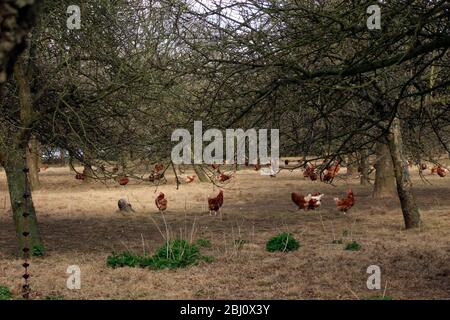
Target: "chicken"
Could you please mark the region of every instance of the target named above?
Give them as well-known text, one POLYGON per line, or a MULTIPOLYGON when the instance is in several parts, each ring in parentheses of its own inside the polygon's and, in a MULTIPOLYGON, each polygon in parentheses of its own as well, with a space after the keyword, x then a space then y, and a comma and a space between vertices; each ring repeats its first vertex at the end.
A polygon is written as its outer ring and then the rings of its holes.
POLYGON ((420 165, 420 170, 423 171, 427 169, 427 164, 423 163, 420 165))
POLYGON ((156 173, 158 173, 164 170, 164 165, 159 163, 155 165, 154 169, 156 173))
POLYGON ((310 197, 310 199, 308 203, 308 210, 314 210, 320 207, 321 203, 321 200, 324 196, 325 195, 318 192, 311 195, 309 193, 307 197, 310 197))
POLYGON ((306 211, 307 209, 308 211, 309 201, 311 200, 311 196, 310 194, 307 196, 306 197, 298 193, 294 192, 292 193, 291 194, 291 198, 294 203, 298 206, 298 210, 302 209, 306 211))
POLYGON ((118 183, 122 186, 123 186, 127 185, 129 183, 129 179, 126 177, 121 177, 118 179, 118 183))
POLYGON ((231 179, 233 177, 230 175, 228 175, 224 173, 220 173, 218 177, 218 179, 220 182, 224 182, 231 179))
POLYGON ((445 177, 447 174, 448 170, 446 168, 442 168, 440 165, 436 170, 437 174, 441 177, 445 177))
POLYGON ((431 168, 431 174, 433 174, 437 173, 438 166, 435 166, 431 168))
POLYGON ((40 167, 39 171, 46 171, 47 170, 49 166, 47 164, 43 164, 42 167, 40 167))
POLYGON ((190 183, 194 181, 196 177, 197 176, 194 175, 190 176, 186 176, 184 179, 185 183, 190 183))
POLYGON ((216 212, 215 213, 216 216, 218 211, 220 214, 220 208, 222 207, 224 199, 223 194, 224 194, 222 190, 221 189, 219 193, 216 197, 212 198, 208 197, 208 202, 209 212, 211 216, 212 212, 216 212))
POLYGON ((334 199, 335 202, 339 210, 345 213, 351 208, 354 206, 355 200, 355 198, 352 189, 349 189, 347 193, 347 197, 343 199, 335 198, 334 199))
POLYGON ((75 177, 77 180, 85 180, 85 178, 84 174, 80 173, 77 173, 75 177))
POLYGON ((311 164, 307 164, 303 174, 305 178, 310 178, 311 181, 315 181, 318 179, 318 175, 316 171, 316 167, 315 166, 311 164))
POLYGON ((294 192, 292 193, 291 194, 291 198, 293 202, 297 205, 299 210, 302 209, 306 211, 309 210, 313 210, 321 206, 321 200, 324 195, 323 195, 319 193, 318 192, 313 194, 314 195, 309 194, 306 196, 304 196, 298 193, 294 192))
POLYGON ((167 205, 168 201, 165 197, 164 193, 162 192, 161 191, 157 197, 156 196, 155 202, 156 206, 161 213, 162 213, 167 209, 167 205))
POLYGON ((331 183, 337 174, 339 172, 340 168, 339 164, 335 164, 337 165, 333 165, 327 166, 325 173, 322 179, 326 182, 330 182, 331 183))

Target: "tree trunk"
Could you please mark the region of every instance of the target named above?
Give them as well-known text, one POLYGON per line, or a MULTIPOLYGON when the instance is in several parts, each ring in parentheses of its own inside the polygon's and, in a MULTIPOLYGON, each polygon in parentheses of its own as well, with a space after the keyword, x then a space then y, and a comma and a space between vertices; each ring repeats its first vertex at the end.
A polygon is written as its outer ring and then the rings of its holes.
POLYGON ((27 153, 27 163, 29 170, 29 177, 30 185, 32 190, 38 190, 40 187, 39 172, 40 160, 39 143, 36 138, 32 136, 28 144, 27 153))
POLYGON ((379 143, 376 150, 377 158, 375 166, 376 170, 375 185, 373 193, 373 197, 377 199, 397 197, 395 174, 389 147, 388 145, 383 143, 379 143))
POLYGON ((354 157, 352 156, 354 155, 349 155, 347 158, 347 176, 354 176, 356 171, 356 169, 355 162, 356 162, 354 157))
POLYGON ((194 169, 195 172, 198 177, 200 182, 210 182, 210 179, 208 177, 205 173, 201 166, 202 165, 193 165, 194 169))
POLYGON ((403 145, 401 133, 400 119, 395 118, 392 124, 388 137, 389 147, 394 167, 398 195, 400 200, 402 210, 406 229, 414 228, 420 226, 420 212, 416 203, 412 188, 412 183, 410 179, 408 166, 403 156, 403 145))
POLYGON ((91 166, 89 165, 84 165, 83 173, 84 177, 83 183, 88 184, 92 183, 94 179, 94 172, 91 166))
POLYGON ((30 213, 27 219, 27 231, 31 234, 27 237, 29 246, 32 254, 38 252, 43 252, 44 247, 39 232, 37 219, 32 199, 31 192, 27 186, 26 176, 23 170, 26 166, 26 149, 25 147, 18 150, 8 150, 8 154, 4 160, 4 166, 7 178, 11 204, 13 219, 15 225, 16 233, 19 245, 20 252, 22 255, 25 244, 25 238, 23 234, 24 230, 24 212, 30 213), (28 205, 25 200, 24 195, 26 193, 30 194, 28 205))
POLYGON ((361 162, 360 160, 361 166, 361 170, 360 181, 361 185, 369 185, 369 161, 367 153, 365 150, 361 152, 361 162))

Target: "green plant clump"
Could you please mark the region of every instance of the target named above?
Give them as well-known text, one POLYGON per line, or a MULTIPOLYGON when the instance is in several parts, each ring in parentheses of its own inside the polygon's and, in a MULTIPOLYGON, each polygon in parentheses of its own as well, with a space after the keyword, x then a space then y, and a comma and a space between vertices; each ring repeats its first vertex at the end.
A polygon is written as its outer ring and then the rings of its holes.
POLYGON ((210 262, 214 259, 211 257, 201 255, 196 244, 191 244, 185 240, 177 239, 165 243, 164 245, 156 251, 155 255, 151 256, 143 255, 145 256, 136 255, 129 252, 125 252, 118 254, 114 253, 107 257, 107 266, 114 268, 127 266, 130 267, 141 267, 143 268, 148 267, 156 270, 181 268, 196 264, 200 261, 210 262))
POLYGON ((345 250, 352 251, 357 251, 361 249, 361 245, 355 241, 351 241, 353 242, 348 243, 345 248, 345 250))
POLYGON ((285 233, 281 233, 274 237, 269 240, 266 245, 266 250, 270 252, 281 251, 281 252, 285 252, 297 250, 300 246, 299 241, 295 240, 292 234, 284 232, 285 233))
POLYGON ((45 249, 43 245, 34 245, 32 248, 31 252, 32 256, 39 257, 43 256, 45 252, 45 249))
POLYGON ((0 285, 0 300, 12 300, 12 294, 10 290, 7 287, 3 286, 0 285))

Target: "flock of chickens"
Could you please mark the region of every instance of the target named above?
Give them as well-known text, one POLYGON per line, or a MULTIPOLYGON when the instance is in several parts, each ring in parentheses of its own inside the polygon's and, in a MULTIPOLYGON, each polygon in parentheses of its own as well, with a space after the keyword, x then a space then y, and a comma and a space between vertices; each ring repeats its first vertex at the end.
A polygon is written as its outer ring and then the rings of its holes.
MULTIPOLYGON (((306 211, 310 210, 314 210, 320 207, 322 199, 325 195, 318 192, 304 196, 298 193, 294 192, 290 194, 292 201, 297 205, 299 210, 303 209, 306 211)), ((348 210, 354 206, 355 202, 355 197, 352 189, 349 189, 347 193, 347 198, 334 198, 334 200, 338 209, 345 214, 348 210)))
MULTIPOLYGON (((340 165, 337 161, 325 165, 324 161, 325 168, 321 174, 318 173, 318 168, 314 165, 308 162, 304 167, 303 176, 313 181, 320 179, 325 182, 331 183, 340 170, 340 165)), ((305 196, 294 191, 291 195, 291 199, 298 208, 305 211, 314 210, 320 207, 323 199, 324 195, 319 192, 313 194, 309 194, 305 196)), ((355 205, 355 196, 352 189, 349 189, 345 198, 334 198, 334 201, 339 211, 346 213, 355 205)), ((210 215, 219 213, 221 215, 220 210, 224 202, 224 193, 221 189, 216 197, 207 197, 208 206, 210 215)), ((166 212, 168 205, 168 201, 163 192, 160 192, 155 199, 156 208, 162 213, 166 212)), ((227 181, 233 178, 233 175, 224 173, 220 169, 220 165, 216 164, 211 166, 216 174, 216 179, 221 182, 227 181)), ((163 177, 165 167, 161 164, 157 164, 149 177, 150 181, 163 177)), ((431 168, 431 174, 437 174, 441 177, 445 177, 449 170, 438 165, 431 168)), ((120 210, 130 211, 134 211, 126 200, 120 199, 118 204, 120 210)), ((197 176, 194 175, 181 177, 187 184, 193 182, 197 176)), ((130 180, 126 177, 120 177, 116 179, 120 185, 126 185, 130 180)), ((419 168, 421 172, 427 169, 427 164, 421 164, 419 168)), ((261 165, 255 165, 255 171, 261 170, 261 165)), ((82 180, 81 174, 77 174, 76 178, 82 180)), ((285 165, 289 164, 289 160, 285 160, 285 165)), ((116 173, 119 168, 114 168, 116 173)), ((411 166, 410 161, 407 165, 411 166)))
MULTIPOLYGON (((322 199, 325 195, 318 192, 311 195, 304 196, 298 193, 292 192, 291 197, 292 201, 297 205, 299 210, 302 209, 306 211, 310 210, 314 210, 320 207, 322 199)), ((348 210, 354 206, 355 202, 355 197, 353 192, 350 188, 347 193, 347 197, 342 199, 338 198, 334 198, 334 200, 338 209, 345 214, 348 210)), ((219 213, 221 214, 220 209, 224 202, 224 193, 221 189, 216 197, 208 197, 208 206, 210 215, 219 213)), ((155 200, 155 204, 158 210, 162 213, 167 210, 168 202, 163 192, 160 192, 155 200)))
MULTIPOLYGON (((311 163, 305 164, 303 175, 313 181, 320 179, 325 182, 331 183, 341 169, 339 163, 335 162, 326 165, 323 173, 319 175, 317 167, 311 163)), ((291 195, 291 199, 298 208, 305 211, 314 210, 321 206, 322 200, 325 195, 318 192, 311 194, 305 196, 294 191, 291 195)), ((349 189, 345 198, 334 198, 337 209, 345 214, 355 205, 355 196, 352 189, 349 189)), ((219 213, 221 214, 220 210, 224 202, 224 193, 221 189, 216 197, 207 197, 208 206, 210 215, 219 213)), ((167 210, 168 201, 163 192, 160 192, 155 200, 155 204, 158 210, 162 213, 167 210)), ((212 167, 217 174, 217 181, 224 182, 230 180, 233 176, 220 171, 220 165, 212 165, 212 167)), ((449 173, 447 169, 440 166, 431 167, 431 174, 437 174, 441 177, 445 177, 449 173)), ((183 177, 186 184, 195 181, 196 175, 183 177)), ((158 168, 154 167, 157 173, 165 168, 158 165, 158 168)), ((422 164, 419 169, 423 171, 427 169, 426 165, 422 164)), ((262 166, 255 166, 257 172, 262 166)), ((284 164, 288 165, 290 161, 286 160, 284 164)))

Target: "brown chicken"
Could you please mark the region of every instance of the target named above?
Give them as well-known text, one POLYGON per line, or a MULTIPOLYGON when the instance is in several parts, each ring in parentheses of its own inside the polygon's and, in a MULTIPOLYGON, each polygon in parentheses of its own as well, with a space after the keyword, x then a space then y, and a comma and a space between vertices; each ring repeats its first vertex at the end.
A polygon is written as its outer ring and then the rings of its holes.
POLYGON ((354 206, 355 200, 355 198, 352 189, 349 189, 347 193, 347 197, 343 199, 335 198, 334 199, 335 202, 339 210, 345 213, 351 208, 354 206))
POLYGON ((302 209, 306 211, 309 210, 313 210, 318 208, 321 204, 321 200, 324 195, 323 195, 318 192, 314 193, 313 195, 309 194, 306 196, 304 196, 298 193, 294 192, 292 193, 291 194, 291 198, 293 202, 297 205, 299 210, 302 209))
POLYGON ((220 209, 222 206, 224 201, 223 192, 221 189, 219 193, 216 197, 212 198, 208 197, 208 204, 210 216, 211 215, 213 211, 214 212, 216 216, 218 211, 220 214, 220 209))
POLYGON ((224 182, 229 180, 233 177, 230 175, 228 175, 224 173, 220 173, 218 177, 218 179, 220 182, 224 182))
POLYGON ((194 181, 196 177, 197 176, 193 175, 191 176, 186 176, 184 180, 186 184, 187 183, 190 183, 194 181))
POLYGON ((437 174, 441 177, 445 177, 447 174, 448 170, 439 166, 436 170, 437 174))
POLYGON ((304 211, 308 210, 309 200, 310 202, 311 196, 311 195, 306 196, 306 197, 298 193, 294 192, 292 193, 291 194, 291 198, 293 202, 297 205, 299 210, 303 209, 304 211))
POLYGON ((164 165, 159 163, 155 165, 154 169, 156 173, 158 173, 164 170, 164 165))
POLYGON ((163 192, 160 192, 158 196, 156 197, 155 202, 156 206, 161 213, 163 213, 167 208, 167 204, 168 202, 163 192))

